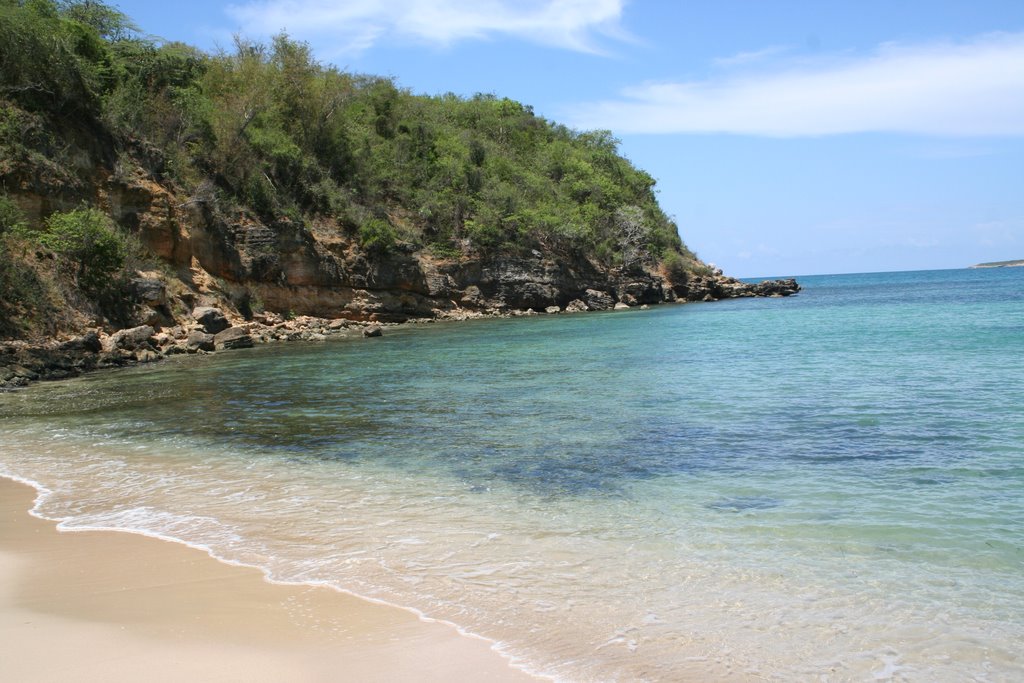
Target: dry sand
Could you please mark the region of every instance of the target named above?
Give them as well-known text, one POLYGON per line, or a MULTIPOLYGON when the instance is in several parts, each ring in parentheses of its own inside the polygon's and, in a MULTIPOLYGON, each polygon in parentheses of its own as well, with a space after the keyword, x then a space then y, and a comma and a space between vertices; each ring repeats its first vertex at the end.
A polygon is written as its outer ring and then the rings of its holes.
POLYGON ((0 477, 0 679, 13 682, 118 681, 274 681, 536 681, 512 668, 482 640, 462 636, 445 624, 424 622, 406 611, 369 602, 325 588, 274 585, 266 582, 257 570, 226 565, 191 547, 138 535, 101 531, 59 533, 54 524, 28 515, 36 492, 28 487, 0 477))

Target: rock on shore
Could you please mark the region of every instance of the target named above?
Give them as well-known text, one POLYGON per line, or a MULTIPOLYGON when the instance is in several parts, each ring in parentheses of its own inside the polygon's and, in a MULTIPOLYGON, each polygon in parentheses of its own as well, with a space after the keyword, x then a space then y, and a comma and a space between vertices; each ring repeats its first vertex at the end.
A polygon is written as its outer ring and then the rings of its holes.
MULTIPOLYGON (((369 316, 374 322, 300 315, 289 320, 275 313, 254 314, 248 321, 235 312, 227 312, 215 306, 201 306, 193 309, 188 318, 172 326, 159 329, 151 325, 140 325, 108 333, 99 328, 86 330, 81 335, 32 343, 25 341, 0 341, 0 390, 22 387, 39 380, 56 380, 77 376, 86 371, 152 362, 171 355, 206 353, 251 347, 257 344, 279 341, 320 341, 332 336, 382 336, 382 326, 395 323, 379 319, 386 316, 369 316)), ((652 282, 633 283, 622 290, 605 291, 587 288, 563 307, 553 304, 542 309, 549 313, 569 313, 598 310, 625 309, 635 306, 647 307, 648 303, 698 301, 751 296, 788 296, 800 290, 796 280, 777 280, 750 284, 712 273, 705 278, 667 289, 652 282)), ((421 320, 448 319, 457 320, 489 315, 513 316, 537 313, 533 308, 510 309, 504 301, 491 300, 491 309, 453 307, 433 310, 421 320)))

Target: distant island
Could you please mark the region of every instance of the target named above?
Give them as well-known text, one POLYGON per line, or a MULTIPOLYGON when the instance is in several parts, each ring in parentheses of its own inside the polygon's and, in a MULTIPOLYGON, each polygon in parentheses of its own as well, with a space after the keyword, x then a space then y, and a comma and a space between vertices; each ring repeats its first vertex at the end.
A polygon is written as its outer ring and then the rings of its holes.
POLYGON ((989 268, 1012 267, 1017 267, 1024 266, 1024 259, 1020 259, 1016 260, 1012 260, 980 263, 970 266, 970 268, 989 268))

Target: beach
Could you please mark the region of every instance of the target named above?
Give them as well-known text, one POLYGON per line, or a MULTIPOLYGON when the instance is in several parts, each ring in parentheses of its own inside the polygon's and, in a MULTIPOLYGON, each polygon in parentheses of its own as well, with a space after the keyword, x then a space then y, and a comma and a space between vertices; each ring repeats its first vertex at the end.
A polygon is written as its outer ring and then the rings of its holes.
POLYGON ((267 582, 258 570, 221 563, 196 548, 135 534, 102 531, 60 532, 52 522, 29 515, 36 492, 29 487, 0 477, 0 658, 5 680, 26 682, 39 681, 388 681, 405 680, 428 681, 474 680, 504 682, 536 680, 513 669, 485 640, 465 637, 446 624, 425 622, 408 611, 377 604, 322 587, 280 585, 267 582))

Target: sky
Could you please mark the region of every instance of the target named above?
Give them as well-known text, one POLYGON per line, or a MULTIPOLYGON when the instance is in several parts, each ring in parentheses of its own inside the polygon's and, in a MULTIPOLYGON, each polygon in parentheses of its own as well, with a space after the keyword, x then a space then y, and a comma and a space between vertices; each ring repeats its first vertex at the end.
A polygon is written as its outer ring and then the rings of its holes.
POLYGON ((658 201, 678 225, 685 243, 703 259, 738 277, 957 268, 985 261, 1024 259, 1024 0, 562 0, 113 0, 147 34, 212 50, 231 48, 233 34, 261 40, 281 31, 310 44, 319 60, 353 72, 389 76, 416 94, 493 93, 532 105, 537 114, 580 130, 609 129, 620 142, 619 152, 657 179, 658 201))

